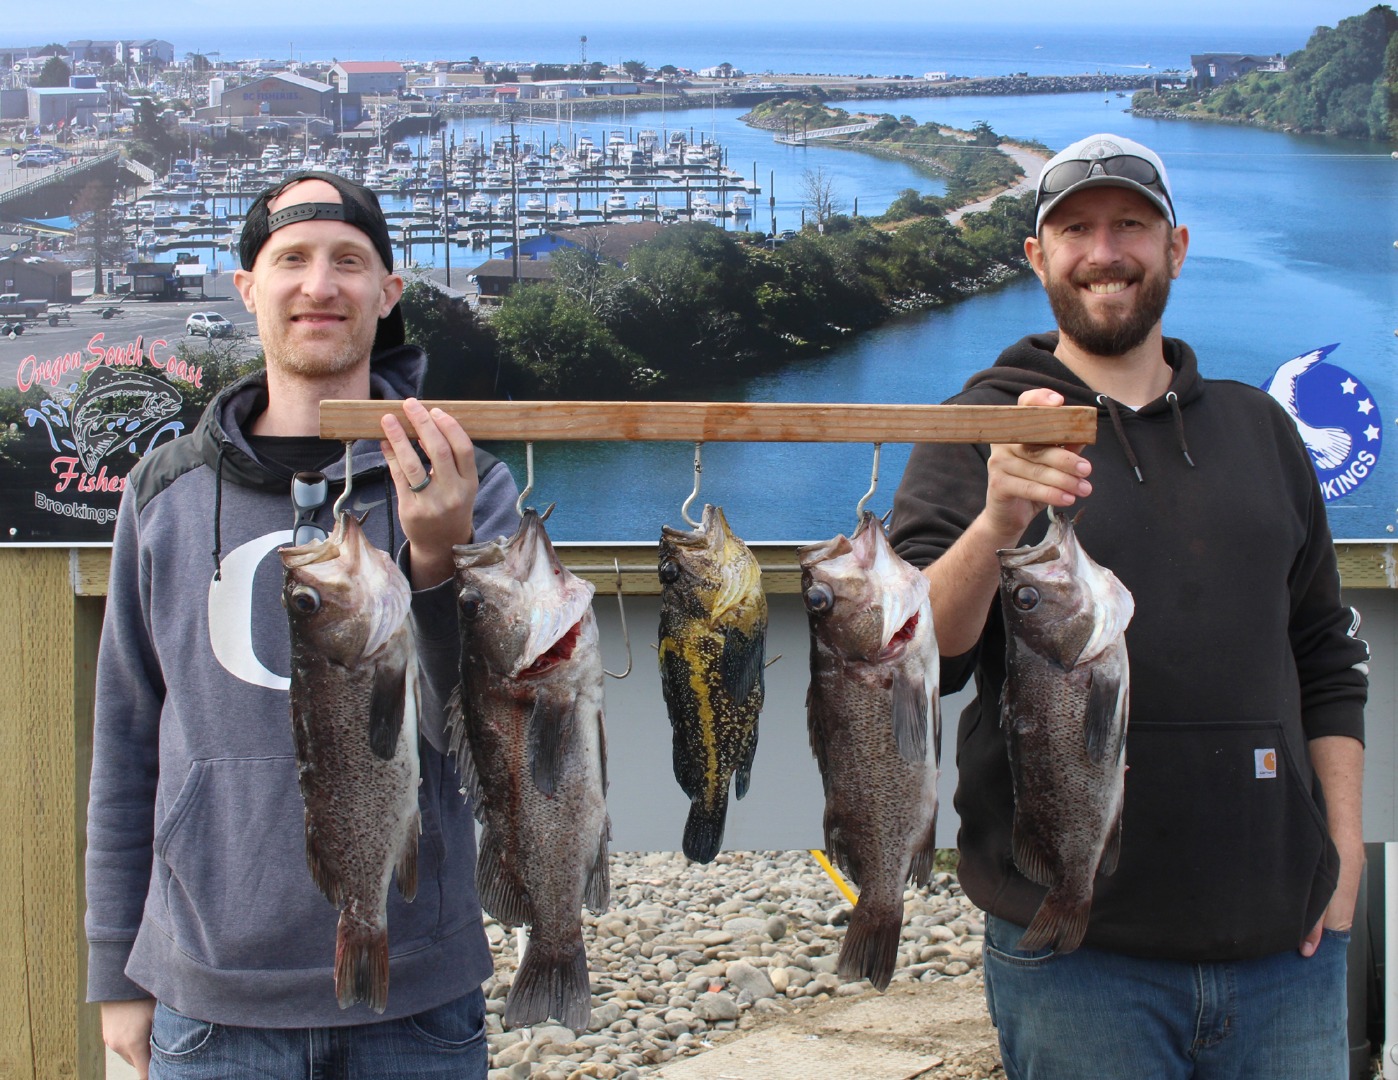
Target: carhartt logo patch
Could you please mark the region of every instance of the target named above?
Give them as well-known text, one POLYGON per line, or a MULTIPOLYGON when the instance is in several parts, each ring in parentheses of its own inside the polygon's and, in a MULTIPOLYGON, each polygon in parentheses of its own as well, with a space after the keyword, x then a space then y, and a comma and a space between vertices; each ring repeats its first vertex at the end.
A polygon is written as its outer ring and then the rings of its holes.
POLYGON ((1275 778, 1277 774, 1277 758, 1275 749, 1269 748, 1264 749, 1260 748, 1254 750, 1255 768, 1255 778, 1275 778))

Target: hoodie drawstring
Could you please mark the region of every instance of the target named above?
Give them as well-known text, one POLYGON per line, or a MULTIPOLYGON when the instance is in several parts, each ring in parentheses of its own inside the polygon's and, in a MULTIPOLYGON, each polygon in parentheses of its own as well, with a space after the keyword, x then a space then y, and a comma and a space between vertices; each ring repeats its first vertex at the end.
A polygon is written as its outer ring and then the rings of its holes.
POLYGON ((1177 393, 1170 391, 1166 395, 1166 400, 1170 404, 1174 420, 1179 447, 1184 458, 1191 467, 1196 467, 1190 455, 1185 437, 1183 417, 1177 393))
POLYGON ((385 468, 384 475, 385 494, 389 535, 388 551, 391 558, 397 559, 396 531, 394 527, 395 510, 394 503, 394 486, 389 473, 385 468))
POLYGON ((1118 404, 1105 394, 1097 394, 1096 403, 1107 407, 1114 431, 1128 461, 1133 470, 1138 482, 1143 482, 1143 475, 1133 449, 1126 435, 1121 419, 1118 404))
POLYGON ((214 533, 214 545, 212 554, 215 564, 214 581, 221 581, 221 505, 223 465, 226 448, 226 444, 220 442, 216 459, 215 476, 214 533))

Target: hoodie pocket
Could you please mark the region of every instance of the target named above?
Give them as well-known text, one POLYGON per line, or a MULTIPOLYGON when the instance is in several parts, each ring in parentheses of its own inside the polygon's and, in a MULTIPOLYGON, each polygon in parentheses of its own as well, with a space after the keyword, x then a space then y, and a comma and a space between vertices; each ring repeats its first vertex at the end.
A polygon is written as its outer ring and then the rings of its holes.
POLYGON ((1183 956, 1244 956, 1295 947, 1322 911, 1335 883, 1336 863, 1318 789, 1302 747, 1294 747, 1279 722, 1243 721, 1132 724, 1128 734, 1121 865, 1112 877, 1098 879, 1100 905, 1093 908, 1111 923, 1152 927, 1166 940, 1173 940, 1183 956))
MULTIPOLYGON (((198 760, 192 763, 181 790, 155 837, 159 891, 166 910, 157 917, 182 951, 199 962, 221 969, 298 969, 331 967, 334 958, 337 911, 315 886, 305 856, 305 818, 294 756, 266 758, 198 760)), ((404 906, 394 884, 390 884, 389 933, 391 954, 424 946, 435 934, 439 913, 436 852, 431 845, 420 845, 418 900, 404 906)))

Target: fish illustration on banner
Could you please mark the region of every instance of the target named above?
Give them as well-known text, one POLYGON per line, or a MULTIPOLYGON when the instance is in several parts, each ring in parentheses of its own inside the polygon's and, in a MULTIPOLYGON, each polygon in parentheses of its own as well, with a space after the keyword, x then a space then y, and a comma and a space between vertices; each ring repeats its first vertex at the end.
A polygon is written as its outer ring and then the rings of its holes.
POLYGON ((1384 423, 1374 394, 1349 371, 1327 361, 1340 344, 1335 342, 1298 355, 1281 364, 1262 387, 1292 418, 1310 454, 1327 504, 1354 492, 1372 476, 1381 455, 1384 423))

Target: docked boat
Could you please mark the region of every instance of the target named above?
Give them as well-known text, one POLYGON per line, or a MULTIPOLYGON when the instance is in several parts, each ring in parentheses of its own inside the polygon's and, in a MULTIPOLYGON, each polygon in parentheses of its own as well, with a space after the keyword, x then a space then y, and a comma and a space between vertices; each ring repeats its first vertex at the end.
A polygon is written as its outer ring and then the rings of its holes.
POLYGON ((573 208, 570 200, 567 196, 559 194, 555 199, 552 210, 556 219, 562 221, 571 219, 573 215, 573 208))
POLYGON ((613 213, 628 210, 628 205, 625 194, 619 191, 614 191, 607 198, 605 202, 606 211, 613 213))
POLYGON ((412 202, 412 208, 414 213, 429 213, 433 210, 432 199, 428 195, 420 193, 414 196, 412 202))
POLYGON ((512 195, 503 194, 496 200, 495 207, 495 213, 497 217, 506 218, 512 218, 515 213, 515 206, 512 195))
POLYGON ((734 195, 728 204, 728 209, 733 216, 738 218, 745 217, 750 217, 752 214, 752 209, 743 194, 739 193, 734 195))

